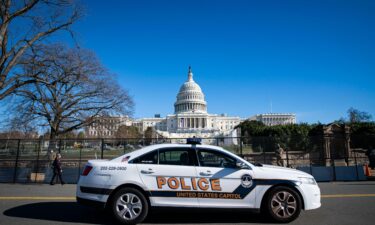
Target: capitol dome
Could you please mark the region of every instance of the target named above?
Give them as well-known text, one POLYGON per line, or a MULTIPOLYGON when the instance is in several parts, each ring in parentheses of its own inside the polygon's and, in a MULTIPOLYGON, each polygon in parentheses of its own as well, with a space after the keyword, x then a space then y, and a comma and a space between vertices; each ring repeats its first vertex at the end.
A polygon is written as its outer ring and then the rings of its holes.
POLYGON ((188 79, 181 87, 178 94, 177 95, 177 100, 174 105, 175 109, 175 113, 183 113, 187 112, 198 113, 207 113, 207 103, 206 103, 204 95, 200 87, 193 79, 193 74, 191 70, 191 67, 189 67, 188 75, 188 79))

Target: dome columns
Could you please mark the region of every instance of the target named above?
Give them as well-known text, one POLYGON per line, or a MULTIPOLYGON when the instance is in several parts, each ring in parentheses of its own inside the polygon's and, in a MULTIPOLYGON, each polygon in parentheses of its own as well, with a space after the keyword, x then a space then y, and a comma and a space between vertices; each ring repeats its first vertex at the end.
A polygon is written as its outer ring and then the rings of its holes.
POLYGON ((205 112, 207 111, 206 106, 205 104, 199 103, 184 103, 176 105, 175 104, 175 109, 176 113, 181 112, 205 112))
POLYGON ((174 106, 175 106, 175 113, 196 112, 207 113, 207 107, 203 92, 202 91, 200 87, 193 79, 193 75, 190 65, 189 67, 188 76, 188 80, 182 85, 179 92, 177 96, 177 100, 174 106))

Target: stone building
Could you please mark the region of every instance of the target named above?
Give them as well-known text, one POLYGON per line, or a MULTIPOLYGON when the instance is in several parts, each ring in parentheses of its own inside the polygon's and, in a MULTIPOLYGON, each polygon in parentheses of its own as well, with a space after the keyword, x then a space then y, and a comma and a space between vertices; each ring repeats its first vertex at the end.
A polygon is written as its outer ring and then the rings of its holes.
POLYGON ((97 121, 97 122, 85 128, 85 133, 86 137, 93 137, 91 138, 98 137, 114 137, 119 127, 123 125, 129 126, 133 126, 133 121, 127 116, 108 116, 106 117, 100 117, 97 121))
POLYGON ((258 114, 252 117, 250 117, 250 120, 254 120, 262 122, 266 125, 268 126, 281 125, 292 124, 296 124, 296 115, 292 113, 267 113, 263 114, 258 114))

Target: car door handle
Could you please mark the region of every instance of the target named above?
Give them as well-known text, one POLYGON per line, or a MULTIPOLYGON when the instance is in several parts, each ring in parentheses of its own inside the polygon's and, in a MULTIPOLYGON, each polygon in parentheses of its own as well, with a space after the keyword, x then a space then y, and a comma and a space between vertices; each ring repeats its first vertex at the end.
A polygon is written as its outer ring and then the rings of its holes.
POLYGON ((141 170, 141 173, 144 174, 151 174, 155 172, 154 170, 150 169, 148 170, 141 170))
POLYGON ((210 176, 213 174, 209 171, 205 172, 200 172, 199 175, 204 176, 210 176))

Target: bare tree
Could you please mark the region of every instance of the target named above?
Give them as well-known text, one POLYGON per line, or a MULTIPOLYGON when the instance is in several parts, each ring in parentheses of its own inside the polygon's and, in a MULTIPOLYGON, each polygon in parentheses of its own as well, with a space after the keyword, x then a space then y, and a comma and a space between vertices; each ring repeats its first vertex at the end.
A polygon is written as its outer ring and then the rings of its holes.
POLYGON ((367 112, 361 111, 356 109, 352 107, 348 109, 347 114, 348 112, 349 122, 351 123, 368 122, 370 122, 372 118, 371 114, 370 114, 367 112))
POLYGON ((116 132, 116 138, 140 138, 141 136, 141 135, 137 127, 133 126, 129 126, 124 125, 120 126, 116 132))
POLYGON ((22 57, 28 49, 57 31, 62 30, 69 30, 69 28, 80 16, 81 11, 72 0, 17 0, 13 1, 9 0, 0 0, 0 100, 12 94, 19 88, 23 86, 38 81, 37 74, 22 74, 16 69, 19 65, 22 57))
POLYGON ((38 133, 35 131, 27 131, 27 132, 20 130, 8 130, 10 131, 5 131, 0 133, 0 139, 29 139, 38 138, 38 133))
POLYGON ((53 45, 51 46, 41 46, 32 54, 28 58, 29 63, 23 66, 23 73, 28 74, 38 74, 39 81, 30 85, 24 87, 17 90, 18 99, 13 109, 15 113, 15 117, 22 121, 32 121, 39 126, 47 126, 50 131, 50 139, 53 140, 57 137, 100 121, 100 117, 107 117, 110 115, 127 114, 131 114, 133 107, 133 102, 127 91, 122 88, 117 82, 114 75, 108 72, 101 64, 95 55, 91 52, 87 50, 77 49, 70 49, 63 45, 53 45))
POLYGON ((12 147, 12 143, 13 145, 13 149, 16 149, 16 143, 14 139, 29 139, 38 138, 38 132, 28 123, 21 123, 17 120, 16 119, 12 119, 6 124, 8 125, 5 129, 1 130, 4 132, 0 132, 0 144, 0 149, 3 145, 4 149, 8 149, 8 147, 12 147))

